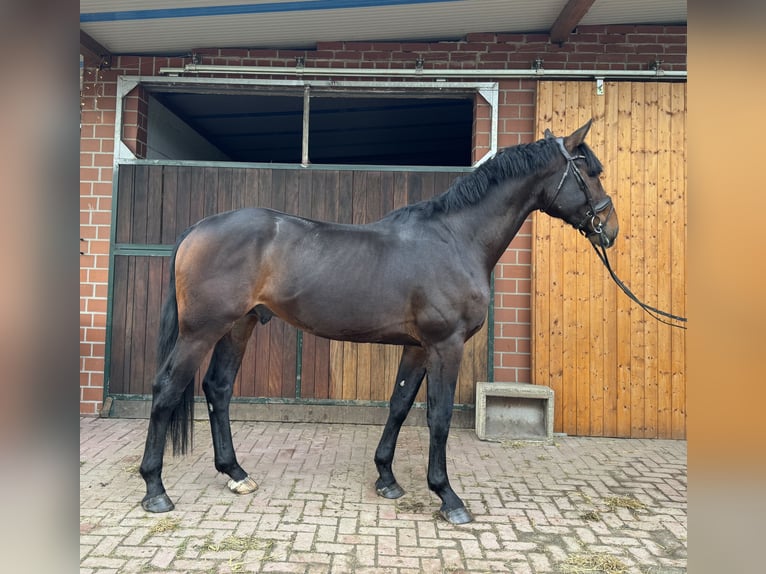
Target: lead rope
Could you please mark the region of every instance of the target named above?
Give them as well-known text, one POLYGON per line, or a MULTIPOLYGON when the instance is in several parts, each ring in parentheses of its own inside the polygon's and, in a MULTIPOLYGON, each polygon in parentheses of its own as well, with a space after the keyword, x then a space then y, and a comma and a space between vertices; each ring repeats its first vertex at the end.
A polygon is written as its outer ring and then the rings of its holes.
POLYGON ((662 318, 666 317, 672 320, 682 322, 687 322, 687 318, 669 313, 658 309, 648 305, 639 300, 619 278, 611 267, 607 254, 606 249, 603 245, 597 246, 591 243, 599 258, 602 262, 619 288, 632 300, 651 316, 660 322, 675 328, 686 329, 686 326, 673 323, 662 318))

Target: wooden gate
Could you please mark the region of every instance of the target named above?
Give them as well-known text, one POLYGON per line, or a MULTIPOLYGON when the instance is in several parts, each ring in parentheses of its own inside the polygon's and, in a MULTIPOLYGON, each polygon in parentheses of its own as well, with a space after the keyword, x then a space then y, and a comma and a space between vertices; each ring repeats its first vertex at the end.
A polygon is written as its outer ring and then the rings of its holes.
MULTIPOLYGON (((175 239, 182 230, 203 217, 223 211, 250 206, 268 207, 307 217, 345 223, 365 223, 378 219, 390 210, 443 192, 461 171, 405 171, 391 170, 365 171, 313 168, 269 168, 176 165, 139 162, 119 166, 113 257, 113 286, 109 324, 110 333, 107 368, 108 395, 118 398, 138 398, 150 395, 155 369, 159 312, 168 282, 168 261, 175 239)), ((275 318, 266 325, 255 328, 235 384, 235 397, 243 400, 366 404, 388 401, 398 365, 400 347, 336 342, 308 335, 275 318)), ((487 326, 467 344, 456 395, 456 404, 473 404, 475 381, 487 379, 487 326)), ((201 377, 207 365, 207 359, 196 376, 197 394, 201 394, 201 377)), ((425 401, 422 389, 417 401, 425 401)))
MULTIPOLYGON (((586 240, 563 223, 540 214, 534 215, 533 280, 533 382, 552 387, 556 393, 554 431, 583 436, 686 438, 686 378, 685 331, 658 323, 617 289, 586 240)), ((603 95, 597 95, 595 82, 539 82, 536 120, 538 137, 547 126, 557 135, 569 134, 591 117, 595 119, 587 141, 604 164, 603 187, 613 198, 621 229, 615 245, 608 253, 617 274, 638 297, 652 306, 685 316, 686 298, 686 83, 661 82, 605 82, 603 95)))

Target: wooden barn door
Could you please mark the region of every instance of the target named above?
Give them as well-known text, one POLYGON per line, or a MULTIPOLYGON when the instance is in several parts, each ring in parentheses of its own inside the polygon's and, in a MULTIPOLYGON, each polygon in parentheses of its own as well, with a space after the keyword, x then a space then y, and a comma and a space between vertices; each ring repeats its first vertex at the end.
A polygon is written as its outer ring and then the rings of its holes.
MULTIPOLYGON (((533 382, 552 387, 555 393, 555 431, 582 436, 686 438, 686 378, 685 331, 658 323, 616 288, 585 238, 560 221, 538 213, 534 217, 533 277, 533 382)), ((539 82, 537 108, 537 137, 548 127, 557 135, 567 135, 592 117, 595 121, 586 140, 604 164, 603 185, 612 198, 619 217, 620 233, 609 255, 616 273, 640 299, 653 306, 680 315, 686 315, 686 83, 606 82, 603 95, 596 95, 595 82, 539 82)))
MULTIPOLYGON (((109 320, 108 393, 118 398, 150 395, 156 360, 156 340, 160 308, 167 288, 170 252, 179 233, 202 217, 232 209, 251 206, 268 207, 311 218, 346 223, 365 223, 381 218, 387 211, 442 193, 462 171, 371 171, 330 169, 227 167, 139 163, 119 166, 113 258, 112 301, 109 320)), ((363 404, 389 400, 400 353, 399 347, 334 342, 305 334, 276 318, 264 326, 256 326, 235 383, 235 397, 245 399, 363 404)), ((486 325, 467 345, 455 400, 456 404, 473 404, 475 381, 487 379, 487 329, 486 325)), ((197 374, 197 394, 201 396, 201 379, 207 364, 207 359, 197 374)), ((426 400, 422 390, 418 400, 426 400)))

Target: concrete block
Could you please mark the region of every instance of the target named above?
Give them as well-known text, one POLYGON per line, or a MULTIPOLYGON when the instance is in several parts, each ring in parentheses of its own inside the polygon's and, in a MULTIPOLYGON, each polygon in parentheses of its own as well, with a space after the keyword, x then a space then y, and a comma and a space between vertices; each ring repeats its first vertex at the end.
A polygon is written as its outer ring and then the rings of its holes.
POLYGON ((554 393, 550 387, 525 383, 476 382, 475 429, 479 440, 540 440, 553 441, 554 393))

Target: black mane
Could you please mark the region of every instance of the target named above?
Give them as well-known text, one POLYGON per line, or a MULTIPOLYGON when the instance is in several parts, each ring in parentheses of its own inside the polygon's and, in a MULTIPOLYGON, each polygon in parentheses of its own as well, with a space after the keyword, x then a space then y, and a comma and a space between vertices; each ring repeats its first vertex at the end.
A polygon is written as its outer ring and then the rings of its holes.
MULTIPOLYGON (((491 187, 509 179, 516 179, 537 173, 545 168, 561 154, 560 150, 554 138, 545 138, 532 143, 518 145, 501 149, 495 156, 478 167, 472 172, 455 180, 445 192, 433 198, 395 210, 390 215, 405 216, 417 213, 428 216, 438 212, 446 213, 464 208, 480 202, 491 187)), ((574 155, 581 155, 586 163, 586 171, 591 176, 597 176, 602 172, 603 168, 601 163, 589 147, 584 143, 579 146, 574 155)))

